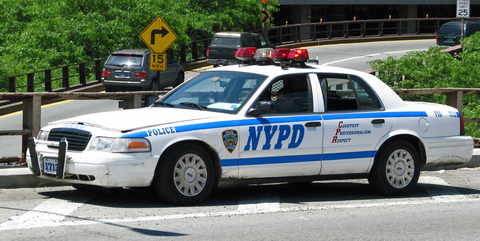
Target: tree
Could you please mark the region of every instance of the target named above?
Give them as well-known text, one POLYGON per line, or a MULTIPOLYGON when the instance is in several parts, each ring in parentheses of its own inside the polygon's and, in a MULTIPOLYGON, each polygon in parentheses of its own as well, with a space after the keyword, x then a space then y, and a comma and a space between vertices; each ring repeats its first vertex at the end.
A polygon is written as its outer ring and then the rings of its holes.
MULTIPOLYGON (((101 0, 0 0, 0 8, 5 11, 0 11, 0 77, 6 77, 106 57, 116 49, 127 48, 148 48, 138 36, 156 16, 161 16, 169 25, 178 36, 178 40, 170 47, 178 51, 181 45, 187 44, 194 40, 209 38, 217 31, 231 30, 242 31, 253 30, 258 21, 261 4, 256 0, 101 0)), ((272 10, 276 10, 276 0, 270 0, 269 5, 272 10)), ((0 91, 6 91, 6 79, 0 83, 0 91)))

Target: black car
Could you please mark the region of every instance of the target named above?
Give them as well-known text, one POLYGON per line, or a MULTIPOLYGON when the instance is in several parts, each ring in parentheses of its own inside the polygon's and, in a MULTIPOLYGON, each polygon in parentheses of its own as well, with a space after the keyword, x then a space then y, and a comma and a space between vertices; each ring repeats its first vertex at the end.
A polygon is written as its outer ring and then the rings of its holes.
POLYGON ((220 32, 215 34, 211 41, 207 50, 207 63, 213 65, 216 67, 220 65, 226 65, 239 62, 234 55, 237 49, 241 47, 271 48, 274 48, 262 35, 253 33, 243 32, 220 32))
MULTIPOLYGON (((448 46, 459 45, 461 42, 462 21, 452 21, 444 24, 438 31, 436 39, 437 45, 444 45, 448 46)), ((480 30, 480 21, 464 21, 464 37, 467 37, 471 35, 480 30)))

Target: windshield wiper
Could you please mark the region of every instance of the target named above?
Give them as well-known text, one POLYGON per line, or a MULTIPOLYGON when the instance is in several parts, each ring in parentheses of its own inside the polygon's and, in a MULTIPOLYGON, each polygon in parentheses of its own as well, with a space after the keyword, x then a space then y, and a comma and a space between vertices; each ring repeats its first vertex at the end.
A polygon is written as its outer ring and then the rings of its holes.
POLYGON ((158 106, 162 106, 162 105, 166 107, 176 107, 172 104, 168 103, 160 101, 161 102, 156 102, 152 105, 156 107, 158 106))
POLYGON ((207 107, 206 106, 195 103, 189 102, 181 102, 180 105, 191 107, 195 107, 201 110, 205 110, 209 108, 207 107))

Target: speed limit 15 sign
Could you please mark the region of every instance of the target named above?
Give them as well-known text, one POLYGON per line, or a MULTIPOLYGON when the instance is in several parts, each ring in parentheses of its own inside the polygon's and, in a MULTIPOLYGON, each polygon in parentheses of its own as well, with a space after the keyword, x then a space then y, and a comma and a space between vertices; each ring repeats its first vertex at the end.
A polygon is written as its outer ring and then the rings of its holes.
POLYGON ((457 0, 457 18, 469 18, 470 16, 470 0, 457 0))
POLYGON ((150 55, 150 70, 166 71, 166 53, 157 53, 151 52, 150 55))

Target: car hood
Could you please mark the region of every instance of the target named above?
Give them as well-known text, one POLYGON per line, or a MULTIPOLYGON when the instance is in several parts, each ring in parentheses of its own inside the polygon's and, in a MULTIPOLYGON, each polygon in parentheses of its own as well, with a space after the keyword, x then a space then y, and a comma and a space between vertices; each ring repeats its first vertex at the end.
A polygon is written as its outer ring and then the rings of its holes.
POLYGON ((97 113, 79 116, 50 123, 50 125, 61 125, 70 124, 91 126, 108 130, 123 132, 127 132, 139 129, 172 123, 176 123, 176 124, 187 121, 206 119, 224 116, 229 114, 215 112, 189 109, 172 108, 164 107, 150 107, 138 109, 125 110, 97 113))

